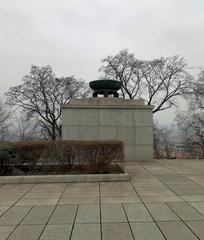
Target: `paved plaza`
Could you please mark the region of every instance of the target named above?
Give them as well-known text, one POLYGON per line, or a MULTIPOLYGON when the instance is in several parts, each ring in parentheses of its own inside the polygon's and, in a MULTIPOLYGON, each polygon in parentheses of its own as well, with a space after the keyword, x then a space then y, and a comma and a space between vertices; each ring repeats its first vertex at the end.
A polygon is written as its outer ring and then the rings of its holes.
POLYGON ((153 162, 131 163, 126 163, 126 169, 131 176, 131 182, 118 182, 51 184, 13 184, 0 186, 0 240, 72 240, 181 240, 189 240, 204 239, 204 160, 158 160, 153 162))

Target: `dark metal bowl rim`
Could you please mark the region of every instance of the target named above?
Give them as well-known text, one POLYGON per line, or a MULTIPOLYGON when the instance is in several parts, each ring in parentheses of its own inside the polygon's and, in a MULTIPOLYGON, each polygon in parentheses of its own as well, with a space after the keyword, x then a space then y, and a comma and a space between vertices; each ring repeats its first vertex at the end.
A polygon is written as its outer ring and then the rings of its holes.
POLYGON ((120 89, 122 85, 120 81, 106 79, 104 80, 96 80, 89 82, 89 85, 92 90, 108 89, 120 90, 118 89, 120 89))

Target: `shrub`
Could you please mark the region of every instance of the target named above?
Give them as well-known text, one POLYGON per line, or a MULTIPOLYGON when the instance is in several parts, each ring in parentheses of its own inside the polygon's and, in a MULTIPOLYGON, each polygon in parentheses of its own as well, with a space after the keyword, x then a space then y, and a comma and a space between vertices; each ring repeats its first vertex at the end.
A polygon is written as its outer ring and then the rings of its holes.
POLYGON ((19 156, 23 161, 28 162, 26 161, 31 161, 35 159, 39 159, 43 152, 47 149, 50 144, 50 142, 42 141, 34 141, 32 142, 19 142, 15 144, 15 146, 17 149, 19 156))
POLYGON ((38 163, 43 156, 43 154, 47 148, 48 148, 51 143, 52 142, 40 141, 30 141, 26 142, 19 142, 14 144, 15 148, 17 149, 17 153, 18 159, 20 159, 21 164, 27 164, 30 170, 30 171, 34 171, 37 166, 38 163))
POLYGON ((9 156, 8 152, 3 149, 4 150, 0 150, 0 167, 4 167, 9 165, 10 156, 9 156))
POLYGON ((17 150, 13 144, 7 143, 1 143, 0 146, 0 167, 5 167, 15 162, 17 158, 17 150))
MULTIPOLYGON (((24 142, 20 142, 9 145, 9 149, 15 149, 15 159, 17 159, 16 163, 25 163, 29 168, 32 173, 38 166, 42 166, 43 170, 46 165, 46 169, 50 169, 54 166, 59 166, 61 172, 65 172, 67 168, 72 169, 81 169, 86 172, 93 173, 107 173, 111 171, 112 164, 120 163, 124 161, 123 146, 123 142, 116 140, 107 140, 105 141, 58 141, 54 142, 48 141, 24 142)), ((4 162, 10 160, 10 155, 3 155, 4 162)))
POLYGON ((116 140, 108 140, 104 141, 61 141, 53 142, 49 143, 44 153, 44 164, 48 165, 51 163, 55 163, 61 166, 61 171, 65 170, 64 166, 68 166, 70 168, 80 168, 90 173, 103 173, 110 172, 112 164, 117 163, 122 163, 124 159, 123 148, 123 142, 116 140))
POLYGON ((124 159, 123 149, 123 145, 122 141, 114 140, 110 140, 106 141, 73 141, 70 143, 72 146, 74 153, 75 158, 74 160, 75 164, 81 165, 83 168, 87 168, 89 172, 98 173, 110 172, 110 168, 112 163, 121 163, 124 159))
POLYGON ((70 169, 74 167, 74 157, 75 159, 73 148, 69 142, 67 141, 58 141, 54 142, 49 142, 49 143, 44 151, 41 156, 42 164, 50 167, 51 169, 53 164, 58 166, 58 168, 62 174, 63 173, 66 172, 68 167, 70 169))

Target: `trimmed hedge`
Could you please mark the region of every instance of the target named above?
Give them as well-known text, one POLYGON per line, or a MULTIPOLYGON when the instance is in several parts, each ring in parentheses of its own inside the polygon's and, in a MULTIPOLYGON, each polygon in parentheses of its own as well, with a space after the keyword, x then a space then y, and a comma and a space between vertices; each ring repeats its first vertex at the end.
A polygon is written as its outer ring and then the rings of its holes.
POLYGON ((0 144, 0 166, 1 168, 4 167, 8 166, 9 164, 14 163, 17 161, 17 150, 15 146, 11 143, 4 142, 0 144))
MULTIPOLYGON (((123 141, 113 140, 106 140, 102 141, 58 141, 54 142, 48 141, 23 142, 11 143, 6 147, 0 148, 0 163, 1 161, 1 155, 4 150, 7 154, 13 148, 15 163, 16 165, 23 164, 29 167, 30 171, 35 171, 36 168, 40 166, 52 167, 54 165, 59 167, 61 172, 65 171, 67 168, 72 169, 78 168, 79 169, 83 169, 90 173, 101 173, 110 172, 111 166, 117 163, 122 163, 124 160, 123 145, 123 141)), ((4 162, 4 166, 9 164, 9 154, 4 162)))

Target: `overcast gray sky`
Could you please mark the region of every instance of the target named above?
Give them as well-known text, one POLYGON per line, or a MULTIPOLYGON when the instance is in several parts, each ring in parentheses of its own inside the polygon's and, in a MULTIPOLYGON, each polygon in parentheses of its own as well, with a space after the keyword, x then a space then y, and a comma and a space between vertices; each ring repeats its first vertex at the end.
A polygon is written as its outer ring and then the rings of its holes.
MULTIPOLYGON (((0 0, 0 81, 1 87, 0 92, 1 96, 9 87, 20 83, 23 76, 28 73, 31 65, 51 65, 58 77, 70 75, 89 81, 98 77, 98 69, 100 65, 100 60, 110 54, 115 54, 122 49, 127 48, 132 52, 134 52, 137 58, 150 59, 165 56, 179 55, 185 58, 189 65, 195 67, 204 66, 204 0, 5 0, 0 0)), ((169 122, 172 119, 170 111, 159 114, 161 120, 169 122)))

